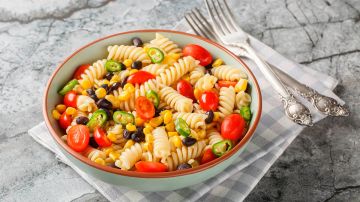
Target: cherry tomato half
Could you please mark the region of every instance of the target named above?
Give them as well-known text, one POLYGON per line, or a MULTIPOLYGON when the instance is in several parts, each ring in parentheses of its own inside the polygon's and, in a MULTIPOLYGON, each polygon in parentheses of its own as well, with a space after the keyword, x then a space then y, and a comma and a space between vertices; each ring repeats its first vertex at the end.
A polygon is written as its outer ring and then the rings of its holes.
POLYGON ((190 45, 185 46, 183 50, 183 55, 186 56, 191 56, 197 60, 201 61, 200 62, 200 65, 205 66, 209 65, 212 61, 212 57, 210 53, 204 48, 198 45, 192 44, 188 44, 190 45))
POLYGON ((137 98, 135 102, 136 114, 141 118, 147 120, 147 119, 151 119, 155 114, 155 108, 153 104, 150 100, 143 96, 141 96, 137 98))
POLYGON ((80 152, 84 151, 87 147, 89 143, 89 135, 90 133, 88 128, 84 125, 74 125, 73 127, 72 125, 67 134, 67 144, 74 150, 78 152, 80 152))
POLYGON ((63 101, 66 106, 68 107, 72 107, 76 108, 77 106, 77 94, 74 90, 70 90, 72 91, 67 92, 64 97, 63 101))
POLYGON ((140 161, 135 164, 136 170, 136 171, 141 172, 166 172, 168 170, 167 166, 163 164, 158 162, 140 161))
POLYGON ((213 153, 211 148, 210 148, 206 150, 205 151, 203 155, 201 160, 201 164, 204 164, 213 160, 217 158, 213 153))
POLYGON ((96 127, 94 130, 94 134, 93 132, 94 138, 97 144, 101 147, 107 147, 111 146, 112 142, 108 139, 105 131, 100 127, 96 127))
POLYGON ((71 115, 68 115, 64 112, 63 112, 59 119, 59 123, 61 127, 62 128, 66 130, 68 127, 69 126, 71 125, 72 119, 71 115))
POLYGON ((82 79, 81 78, 81 76, 85 71, 87 69, 92 65, 89 64, 82 64, 84 65, 80 65, 75 72, 73 76, 73 78, 77 79, 78 80, 82 79))
POLYGON ((154 79, 155 77, 154 75, 148 72, 140 70, 140 71, 137 72, 133 74, 128 77, 127 82, 133 84, 141 84, 145 82, 150 79, 154 79))
POLYGON ((245 127, 246 122, 245 121, 239 114, 232 114, 226 117, 225 117, 221 125, 221 134, 223 138, 236 141, 240 140, 243 136, 243 134, 245 127))
POLYGON ((200 97, 199 102, 201 108, 206 111, 213 110, 214 112, 217 108, 219 103, 219 99, 217 94, 215 92, 211 91, 206 91, 202 93, 200 97))
POLYGON ((219 79, 218 84, 220 88, 223 87, 228 87, 233 86, 234 88, 237 83, 236 81, 230 81, 224 80, 220 80, 219 79))
POLYGON ((192 85, 187 81, 185 80, 180 80, 177 84, 176 88, 179 93, 184 96, 194 100, 195 99, 192 85))

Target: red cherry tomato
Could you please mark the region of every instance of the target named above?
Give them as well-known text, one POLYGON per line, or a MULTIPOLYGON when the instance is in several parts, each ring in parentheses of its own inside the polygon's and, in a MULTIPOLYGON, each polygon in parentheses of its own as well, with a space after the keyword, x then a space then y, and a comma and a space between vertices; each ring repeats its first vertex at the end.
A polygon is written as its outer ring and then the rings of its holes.
POLYGON ((136 171, 141 172, 166 172, 168 170, 167 166, 163 164, 158 162, 140 161, 135 164, 136 170, 136 171))
POLYGON ((65 105, 69 107, 73 107, 76 108, 77 106, 77 94, 76 92, 72 90, 65 94, 63 101, 65 105))
POLYGON ((184 96, 194 100, 195 99, 192 85, 187 81, 185 80, 180 80, 177 84, 176 88, 179 93, 184 96))
POLYGON ((101 147, 108 147, 112 145, 112 142, 108 139, 105 131, 100 127, 96 127, 93 134, 94 136, 94 138, 97 144, 101 147))
POLYGON ((64 111, 63 113, 60 117, 59 119, 59 123, 61 127, 62 128, 66 130, 68 127, 69 126, 71 125, 72 119, 71 115, 67 115, 64 111))
POLYGON ((154 75, 148 72, 144 71, 141 71, 141 70, 129 76, 127 80, 128 83, 137 84, 141 84, 145 82, 150 79, 154 79, 155 77, 154 75))
POLYGON ((73 76, 73 78, 77 79, 78 80, 82 79, 81 78, 81 76, 85 71, 87 69, 92 65, 89 64, 82 64, 84 65, 80 65, 75 72, 73 76))
POLYGON ((234 81, 220 80, 219 79, 218 84, 220 88, 223 87, 229 87, 231 86, 236 87, 234 86, 238 83, 234 81))
POLYGON ((147 119, 151 119, 155 114, 155 108, 153 104, 150 100, 143 96, 141 96, 137 98, 135 102, 136 114, 141 118, 147 120, 147 119))
POLYGON ((201 164, 204 164, 213 160, 217 158, 213 153, 211 148, 210 148, 206 150, 205 151, 201 160, 201 164))
POLYGON ((200 61, 200 65, 205 66, 210 65, 212 61, 212 57, 210 53, 204 48, 198 45, 192 44, 188 44, 190 45, 185 46, 183 50, 183 55, 186 56, 191 56, 197 60, 199 60, 200 61))
POLYGON ((232 114, 226 117, 225 117, 221 125, 221 134, 223 138, 236 141, 240 140, 243 136, 243 134, 245 127, 246 122, 245 121, 239 114, 232 114))
POLYGON ((211 91, 206 91, 202 93, 200 97, 199 102, 201 108, 206 111, 212 110, 215 111, 217 109, 219 101, 218 95, 215 92, 211 91))
POLYGON ((80 152, 84 151, 87 147, 89 143, 89 135, 90 133, 88 127, 87 127, 84 125, 74 125, 73 127, 72 125, 67 134, 67 144, 74 150, 78 152, 80 152))

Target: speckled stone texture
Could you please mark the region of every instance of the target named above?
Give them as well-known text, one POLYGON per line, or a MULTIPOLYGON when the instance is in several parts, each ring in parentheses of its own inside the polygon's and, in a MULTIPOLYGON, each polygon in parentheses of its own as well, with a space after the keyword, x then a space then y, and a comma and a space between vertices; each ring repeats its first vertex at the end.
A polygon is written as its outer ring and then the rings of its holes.
MULTIPOLYGON (((35 1, 17 0, 0 0, 0 92, 1 96, 0 129, 0 201, 107 201, 104 197, 77 175, 72 169, 57 161, 52 153, 33 141, 26 131, 36 124, 42 121, 41 108, 41 99, 45 85, 51 73, 64 58, 79 47, 101 36, 131 29, 148 28, 171 28, 181 19, 186 11, 196 6, 204 7, 201 0, 176 1, 134 0, 111 1, 99 0, 39 0, 35 1)), ((328 118, 310 128, 305 129, 273 166, 245 201, 360 201, 360 118, 359 91, 360 63, 360 0, 231 0, 230 3, 241 26, 250 33, 290 58, 339 79, 340 83, 335 92, 348 103, 352 113, 349 118, 328 118)))

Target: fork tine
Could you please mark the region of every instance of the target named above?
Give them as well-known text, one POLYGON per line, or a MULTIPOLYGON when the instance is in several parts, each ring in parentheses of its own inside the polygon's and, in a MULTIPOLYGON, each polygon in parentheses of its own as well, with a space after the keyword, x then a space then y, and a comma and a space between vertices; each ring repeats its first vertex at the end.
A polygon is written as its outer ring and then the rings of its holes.
POLYGON ((214 31, 218 32, 219 35, 225 35, 227 32, 226 33, 222 26, 220 21, 215 17, 216 15, 213 10, 210 6, 208 1, 211 1, 209 0, 204 0, 207 8, 207 10, 212 21, 214 25, 214 31))
POLYGON ((212 33, 206 30, 205 30, 201 22, 197 19, 195 14, 193 13, 195 12, 191 12, 191 13, 186 15, 186 19, 190 25, 197 34, 206 38, 213 38, 212 33))
POLYGON ((204 36, 204 34, 201 29, 199 29, 196 22, 195 23, 191 15, 192 14, 186 14, 185 17, 186 20, 192 29, 196 34, 200 36, 204 36))
POLYGON ((229 20, 233 27, 236 27, 234 28, 238 31, 242 31, 242 30, 237 23, 236 23, 234 19, 235 19, 233 14, 229 8, 228 4, 227 4, 226 0, 222 0, 223 4, 225 8, 224 10, 225 10, 229 20))
POLYGON ((199 28, 202 29, 206 32, 209 33, 210 36, 206 38, 210 38, 214 40, 218 40, 218 36, 217 35, 214 31, 212 27, 207 21, 200 11, 196 8, 191 12, 193 13, 195 17, 195 21, 196 21, 203 26, 199 28))
POLYGON ((220 20, 222 21, 224 25, 230 33, 236 31, 236 28, 230 23, 230 19, 229 21, 227 14, 226 16, 223 10, 225 10, 222 7, 220 2, 218 1, 220 0, 215 0, 215 3, 214 0, 212 0, 214 5, 215 10, 217 13, 220 20))
POLYGON ((223 30, 225 30, 225 33, 231 33, 231 31, 227 25, 226 23, 226 19, 224 19, 219 10, 221 10, 221 9, 218 4, 217 6, 216 3, 213 1, 215 0, 209 0, 212 4, 213 10, 214 10, 216 14, 215 18, 216 18, 220 21, 219 25, 220 24, 223 30))

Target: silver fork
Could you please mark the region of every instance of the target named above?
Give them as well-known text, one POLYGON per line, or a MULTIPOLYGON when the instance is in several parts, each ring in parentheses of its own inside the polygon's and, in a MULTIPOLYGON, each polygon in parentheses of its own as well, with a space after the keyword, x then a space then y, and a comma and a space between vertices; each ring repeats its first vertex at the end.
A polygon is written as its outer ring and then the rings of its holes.
MULTIPOLYGON (((272 69, 286 85, 294 90, 298 94, 306 99, 313 104, 316 109, 326 115, 335 116, 349 116, 349 110, 345 106, 341 106, 336 100, 330 97, 325 96, 319 93, 313 89, 301 83, 290 76, 281 70, 270 64, 269 65, 272 69)), ((196 7, 190 13, 185 15, 185 19, 194 31, 197 34, 221 43, 219 36, 215 32, 212 27, 212 26, 196 7)), ((239 56, 244 57, 250 58, 249 54, 245 50, 235 47, 227 46, 230 50, 235 49, 237 50, 239 56)), ((225 6, 230 14, 231 14, 225 1, 225 6)))

